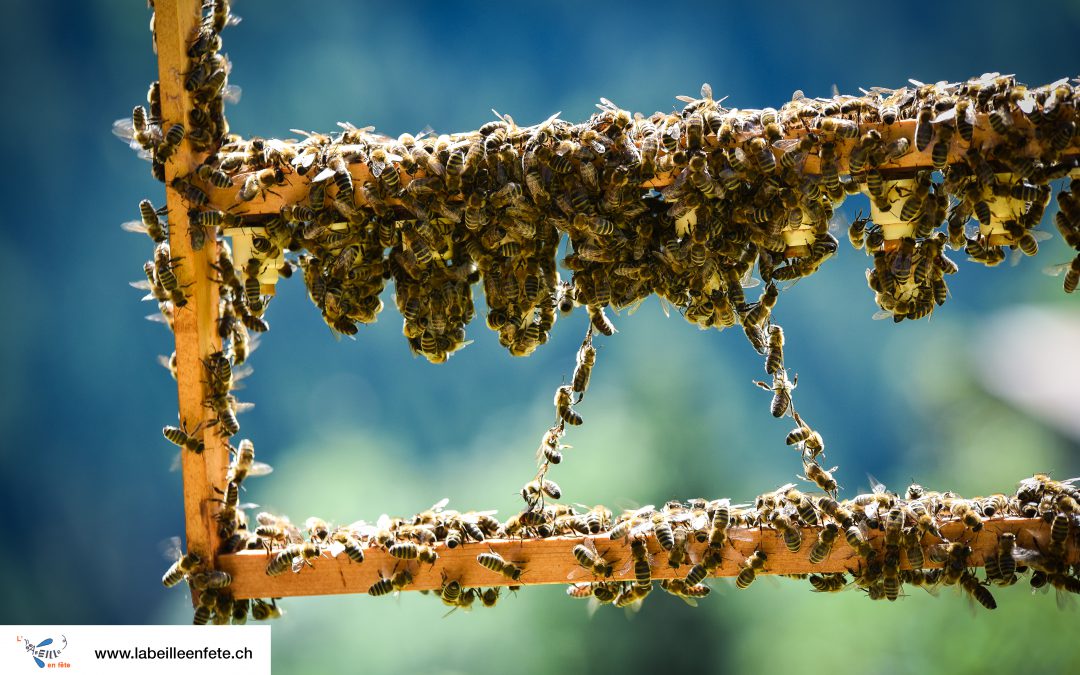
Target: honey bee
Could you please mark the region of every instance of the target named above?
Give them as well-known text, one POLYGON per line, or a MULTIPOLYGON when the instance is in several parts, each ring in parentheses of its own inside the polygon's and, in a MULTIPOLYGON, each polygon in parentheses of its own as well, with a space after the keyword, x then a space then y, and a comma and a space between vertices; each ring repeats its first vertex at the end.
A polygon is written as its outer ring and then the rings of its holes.
POLYGON ((862 212, 860 211, 853 220, 848 230, 849 241, 855 249, 862 249, 866 244, 867 225, 871 223, 870 217, 862 217, 862 212))
POLYGON ((572 408, 574 391, 572 385, 565 385, 558 388, 555 395, 554 403, 558 416, 566 423, 574 426, 582 424, 583 420, 581 416, 572 408))
POLYGON ((934 135, 934 129, 932 125, 933 115, 933 109, 930 105, 925 105, 920 108, 916 119, 915 142, 916 149, 920 152, 924 151, 929 147, 934 135))
POLYGON ((232 582, 232 577, 228 573, 218 570, 209 570, 207 571, 201 571, 190 574, 189 578, 193 588, 197 590, 216 589, 220 589, 228 587, 232 582))
POLYGON ((606 336, 611 336, 617 331, 612 323, 605 313, 603 307, 591 305, 588 305, 587 307, 592 325, 598 332, 606 336))
MULTIPOLYGON (((592 327, 590 326, 585 339, 577 355, 577 362, 572 379, 572 390, 576 395, 579 403, 587 389, 596 357, 596 350, 592 343, 592 327)), ((565 418, 560 409, 560 417, 565 418)))
POLYGON ((599 554, 592 539, 586 538, 582 544, 575 545, 571 552, 582 568, 572 571, 568 576, 569 580, 585 574, 591 574, 598 577, 609 578, 614 574, 614 565, 599 554))
POLYGON ((711 588, 703 584, 687 585, 684 580, 678 579, 670 579, 661 581, 661 587, 667 592, 678 597, 691 606, 696 607, 698 600, 707 596, 711 593, 711 588))
POLYGON ((380 579, 369 587, 368 594, 374 597, 382 596, 391 593, 394 589, 393 580, 389 577, 385 577, 380 572, 380 579))
POLYGON ((951 542, 946 544, 937 545, 930 547, 929 557, 932 562, 942 564, 942 582, 946 585, 956 585, 967 568, 972 549, 968 545, 961 542, 951 542))
POLYGON ((960 576, 958 582, 960 586, 985 608, 990 610, 997 609, 996 601, 991 593, 978 579, 975 575, 965 569, 960 576))
POLYGON ((797 552, 801 549, 803 541, 801 528, 785 513, 779 513, 772 515, 771 524, 777 531, 780 535, 789 551, 793 552, 797 552))
POLYGON ((179 537, 170 540, 170 548, 165 552, 167 556, 175 559, 162 578, 163 585, 167 588, 175 586, 202 564, 201 556, 194 552, 182 553, 179 537))
POLYGON ((273 471, 273 467, 267 464, 255 461, 254 444, 248 439, 242 439, 238 445, 234 461, 230 466, 227 481, 239 484, 248 476, 260 476, 267 475, 273 471))
POLYGON ((652 566, 652 555, 647 551, 645 540, 639 537, 631 539, 631 557, 628 563, 632 565, 635 578, 635 584, 639 589, 651 588, 652 584, 651 568, 652 566))
POLYGON ((756 578, 757 574, 763 570, 767 561, 767 556, 763 551, 755 550, 755 552, 745 560, 736 579, 736 587, 741 590, 749 587, 756 578))
POLYGON ((673 530, 673 543, 668 556, 668 565, 674 569, 678 569, 687 563, 688 555, 688 534, 685 528, 680 527, 673 530))
POLYGON ((167 426, 163 427, 162 432, 165 438, 174 444, 197 454, 201 454, 205 448, 204 442, 197 434, 198 429, 192 432, 188 432, 182 424, 181 427, 167 426))
POLYGON ((312 516, 305 521, 305 527, 308 531, 311 541, 320 544, 325 544, 329 538, 331 529, 326 521, 320 518, 312 516))
POLYGON ((140 200, 139 208, 141 221, 130 221, 122 223, 121 227, 126 231, 146 234, 157 244, 167 241, 167 230, 159 217, 166 212, 165 208, 155 209, 149 200, 140 200))
POLYGON ((854 523, 854 517, 851 511, 847 508, 841 505, 835 500, 830 497, 820 497, 817 501, 817 506, 820 511, 831 518, 845 530, 854 523))
POLYGON ((276 600, 271 600, 269 603, 263 600, 256 599, 252 601, 251 610, 251 615, 253 619, 261 621, 279 618, 283 615, 283 611, 276 605, 276 600))
POLYGON ((561 489, 556 482, 543 478, 539 478, 528 483, 522 488, 521 493, 522 498, 531 506, 542 500, 544 496, 554 499, 558 499, 562 497, 561 489))
POLYGON ((1016 537, 1015 533, 1006 533, 999 534, 995 553, 985 557, 985 562, 987 573, 987 577, 999 585, 1004 586, 1016 583, 1016 575, 1017 563, 1014 557, 1016 537), (990 575, 993 568, 994 574, 990 575))
POLYGON ((819 432, 812 429, 802 419, 797 412, 793 412, 793 417, 799 425, 788 434, 785 441, 787 445, 794 445, 798 444, 809 453, 811 458, 816 458, 824 449, 824 442, 819 432))
POLYGON ((1057 276, 1064 273, 1064 282, 1063 286, 1066 293, 1074 293, 1080 284, 1080 253, 1069 263, 1065 263, 1047 268, 1046 273, 1052 276, 1057 276))
POLYGON ((493 551, 478 554, 477 561, 481 566, 500 574, 512 581, 516 581, 520 579, 525 569, 519 563, 509 562, 493 551))
POLYGON ((813 462, 809 462, 804 459, 804 467, 805 479, 816 484, 821 489, 831 494, 835 494, 838 489, 838 485, 831 473, 839 467, 834 467, 828 470, 823 469, 821 466, 813 462))
POLYGON ((830 523, 825 524, 819 533, 818 538, 810 550, 809 559, 812 564, 819 564, 825 560, 830 554, 835 543, 839 536, 839 527, 834 523, 830 523))
POLYGON ((561 450, 569 446, 564 445, 560 442, 563 432, 564 427, 560 424, 549 429, 544 435, 537 451, 537 458, 540 463, 547 462, 551 464, 559 464, 562 460, 562 455, 561 450))
POLYGON ((982 531, 983 525, 982 517, 975 511, 971 502, 967 500, 959 499, 954 499, 946 502, 946 506, 954 517, 962 521, 967 528, 974 532, 982 531))
POLYGON ((311 560, 320 556, 322 552, 319 546, 313 543, 306 543, 302 544, 290 544, 276 554, 267 565, 266 572, 267 576, 276 576, 281 574, 291 567, 294 572, 298 573, 305 565, 312 566, 311 560))
POLYGON ((161 141, 157 146, 154 155, 155 160, 163 163, 168 161, 178 148, 180 144, 184 139, 186 134, 184 124, 176 123, 171 125, 165 133, 161 141))
POLYGON ((845 529, 845 538, 847 543, 858 555, 864 559, 869 559, 874 552, 870 545, 862 526, 858 525, 851 525, 845 529))
POLYGON ((788 380, 786 373, 782 369, 773 375, 773 381, 771 385, 761 381, 754 381, 753 383, 761 388, 772 392, 773 396, 770 408, 772 416, 779 418, 784 416, 788 411, 791 405, 791 392, 796 388, 797 384, 798 376, 796 375, 793 380, 788 380))
POLYGON ((339 529, 333 532, 330 537, 332 543, 329 550, 331 557, 335 557, 339 552, 344 552, 351 561, 358 564, 364 562, 365 557, 363 549, 358 540, 348 531, 339 529))
POLYGON ((808 577, 809 581, 815 592, 822 592, 831 593, 841 591, 849 585, 844 573, 834 573, 821 575, 813 574, 808 577))
POLYGON ((441 600, 445 605, 457 607, 462 595, 462 588, 460 582, 456 580, 447 581, 445 572, 442 573, 442 584, 439 594, 441 600))
POLYGON ((920 568, 924 565, 925 559, 921 541, 921 537, 917 529, 913 527, 903 532, 903 546, 907 556, 909 564, 914 568, 920 568))

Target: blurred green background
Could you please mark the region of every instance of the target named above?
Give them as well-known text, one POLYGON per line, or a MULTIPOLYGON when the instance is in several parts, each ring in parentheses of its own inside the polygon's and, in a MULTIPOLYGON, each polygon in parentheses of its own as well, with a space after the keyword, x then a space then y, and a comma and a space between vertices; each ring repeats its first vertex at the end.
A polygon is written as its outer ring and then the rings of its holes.
MULTIPOLYGON (((171 350, 169 333, 141 318, 152 310, 130 287, 150 249, 148 241, 122 232, 118 223, 136 218, 139 198, 163 199, 145 164, 109 134, 110 124, 143 99, 156 70, 142 2, 4 2, 8 105, 4 106, 3 156, 9 161, 0 219, 2 331, 0 430, 0 623, 187 623, 191 609, 184 589, 162 590, 158 542, 183 531, 180 475, 168 471, 175 455, 159 428, 175 420, 176 386, 154 358, 171 350)), ((286 136, 290 127, 332 131, 340 119, 392 133, 473 129, 491 119, 491 106, 528 125, 560 109, 565 119, 583 120, 601 95, 635 111, 667 110, 706 81, 737 108, 778 105, 797 88, 812 96, 916 80, 952 80, 998 70, 1035 85, 1077 73, 1080 2, 948 3, 921 6, 774 2, 757 9, 708 3, 378 3, 260 1, 234 4, 244 21, 223 36, 244 99, 228 111, 232 128, 244 135, 286 136)), ((937 600, 917 589, 897 603, 870 603, 857 592, 812 597, 806 584, 763 582, 742 593, 723 580, 696 611, 658 592, 632 620, 615 610, 591 617, 559 587, 529 589, 489 609, 451 615, 431 597, 295 599, 284 603, 288 615, 274 626, 275 673, 323 672, 358 660, 374 671, 535 672, 761 671, 799 662, 804 672, 976 672, 1028 668, 1057 673, 1080 667, 1074 615, 1021 587, 997 593, 1000 609, 976 614, 952 591, 937 600)), ((875 306, 862 278, 867 259, 847 246, 816 275, 785 292, 775 313, 788 335, 787 363, 799 376, 798 409, 824 434, 846 496, 865 489, 867 471, 898 490, 910 480, 974 494, 1006 490, 1033 471, 1080 475, 1076 301, 1039 270, 1070 255, 1056 236, 1037 259, 990 270, 961 262, 949 302, 927 322, 871 322, 875 306), (1014 395, 1051 380, 1059 386, 1046 405, 1027 407, 1014 395)), ((446 496, 456 508, 516 510, 516 490, 533 474, 535 446, 551 418, 551 392, 569 375, 586 320, 581 311, 558 322, 552 342, 529 359, 511 359, 479 319, 468 329, 474 344, 438 368, 410 355, 393 304, 354 340, 334 341, 296 279, 282 285, 268 315, 273 329, 256 354, 244 398, 258 403, 241 429, 277 472, 250 485, 246 498, 300 521, 313 513, 337 522, 419 510, 446 496)), ((643 504, 701 495, 746 498, 794 478, 798 460, 782 441, 789 427, 768 416, 769 397, 749 383, 765 374, 740 332, 700 332, 650 300, 633 316, 614 317, 620 333, 602 342, 582 428, 572 430, 567 460, 552 472, 570 501, 643 504)), ((844 206, 848 216, 865 203, 857 197, 844 206)))

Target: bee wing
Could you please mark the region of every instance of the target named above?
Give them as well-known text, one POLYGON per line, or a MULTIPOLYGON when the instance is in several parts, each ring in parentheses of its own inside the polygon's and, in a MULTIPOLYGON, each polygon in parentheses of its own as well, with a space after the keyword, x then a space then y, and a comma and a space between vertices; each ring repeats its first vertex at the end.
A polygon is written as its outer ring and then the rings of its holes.
POLYGON ((953 121, 956 117, 956 110, 954 106, 942 112, 933 119, 933 123, 936 124, 953 121))
POLYGON ((146 226, 140 221, 128 221, 120 224, 122 230, 135 233, 146 234, 147 230, 146 226))
POLYGON ((884 494, 888 492, 886 485, 877 479, 871 474, 867 472, 867 478, 871 487, 872 492, 875 494, 884 494))
POLYGON ((642 522, 634 526, 629 533, 629 537, 631 540, 635 538, 641 538, 645 537, 654 530, 654 522, 650 519, 642 522))
POLYGON ((786 150, 789 148, 796 146, 800 143, 800 139, 780 139, 772 143, 772 147, 782 151, 786 150))
POLYGON ((601 96, 600 103, 595 104, 597 108, 603 111, 607 111, 609 110, 616 111, 620 108, 613 103, 609 100, 601 96))
POLYGON ((697 607, 698 605, 697 600, 691 597, 679 594, 674 594, 690 606, 693 607, 697 607))
POLYGON ((315 153, 311 152, 303 152, 293 159, 291 163, 296 167, 307 169, 314 163, 315 157, 315 153))
POLYGON ((240 402, 236 401, 238 402, 234 402, 232 406, 234 414, 238 415, 243 413, 249 411, 255 407, 255 403, 245 402, 240 402))
POLYGON ((172 463, 170 465, 169 473, 173 473, 181 470, 182 466, 182 454, 179 450, 174 455, 172 463))
POLYGON ((682 95, 677 95, 675 98, 680 101, 686 103, 693 103, 698 100, 690 96, 682 95))
POLYGON ((574 568, 568 573, 566 578, 571 581, 583 578, 584 577, 595 578, 593 571, 589 568, 579 565, 574 568))
POLYGON ((240 86, 233 84, 228 84, 222 92, 222 99, 226 102, 236 104, 240 101, 242 94, 242 90, 240 86))
POLYGON ((908 79, 909 83, 910 83, 916 87, 921 87, 925 86, 925 83, 919 81, 911 78, 908 79))
POLYGON ((345 550, 345 546, 340 542, 334 541, 328 546, 327 551, 330 557, 334 558, 336 557, 345 550))
POLYGON ((450 501, 448 497, 440 500, 434 504, 431 508, 432 511, 440 511, 446 507, 450 501))
POLYGON ((137 290, 146 291, 151 291, 152 288, 148 280, 145 279, 136 281, 129 282, 129 286, 137 290))
POLYGON ((249 469, 248 474, 249 477, 258 476, 264 476, 273 472, 273 468, 271 465, 258 461, 254 461, 249 469))
POLYGON ((1065 272, 1070 267, 1071 263, 1069 262, 1043 267, 1043 273, 1049 276, 1059 276, 1065 272))
POLYGON ((253 367, 249 365, 244 365, 246 366, 232 368, 232 380, 235 382, 242 380, 248 377, 254 372, 253 367))
POLYGON ((761 284, 760 280, 753 277, 753 267, 749 267, 740 280, 740 285, 744 288, 752 288, 761 284))
POLYGON ((312 182, 321 182, 331 178, 335 175, 335 171, 328 167, 321 171, 321 172, 311 179, 312 182))
POLYGON ((113 135, 134 148, 139 148, 138 144, 134 139, 134 126, 131 118, 122 118, 113 122, 112 127, 112 131, 113 135))
POLYGON ((703 99, 709 100, 713 100, 713 92, 712 88, 710 84, 706 82, 701 85, 700 94, 703 99))
POLYGON ((183 552, 181 540, 179 536, 173 536, 158 543, 158 548, 162 556, 171 562, 174 562, 183 556, 183 552))
MULTIPOLYGON (((543 122, 537 125, 537 130, 544 130, 555 121, 557 120, 562 111, 558 111, 552 115, 543 122)), ((603 101, 606 99, 600 99, 603 101)))

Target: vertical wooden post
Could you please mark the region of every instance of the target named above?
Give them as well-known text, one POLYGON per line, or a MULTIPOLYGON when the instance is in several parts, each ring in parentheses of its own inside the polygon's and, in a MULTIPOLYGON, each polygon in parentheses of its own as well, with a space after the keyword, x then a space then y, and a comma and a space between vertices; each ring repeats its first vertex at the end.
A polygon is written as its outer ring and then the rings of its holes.
MULTIPOLYGON (((219 290, 211 265, 217 255, 217 242, 210 236, 201 252, 192 251, 186 203, 183 196, 171 187, 173 178, 191 173, 201 160, 185 139, 166 165, 169 240, 173 259, 179 262, 176 273, 188 296, 188 305, 176 310, 174 319, 180 420, 190 432, 211 417, 204 404, 208 393, 203 360, 222 347, 217 332, 219 290)), ((213 516, 219 494, 214 489, 224 490, 229 459, 227 442, 204 424, 200 430, 205 442, 205 450, 201 455, 182 449, 183 486, 185 509, 187 549, 196 552, 211 566, 220 544, 213 516)), ((202 0, 156 0, 156 37, 164 130, 175 123, 187 124, 191 102, 189 93, 184 88, 184 75, 187 68, 187 45, 201 18, 202 0)))

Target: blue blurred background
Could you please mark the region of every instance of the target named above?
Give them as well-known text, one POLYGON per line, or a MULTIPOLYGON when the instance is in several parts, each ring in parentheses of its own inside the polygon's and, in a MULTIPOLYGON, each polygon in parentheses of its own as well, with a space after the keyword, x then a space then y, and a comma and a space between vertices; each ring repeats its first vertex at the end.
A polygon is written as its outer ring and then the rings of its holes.
MULTIPOLYGON (((158 542, 183 531, 180 476, 159 428, 175 420, 176 386, 154 359, 171 351, 171 337, 126 282, 139 278, 150 244, 117 226, 136 217, 139 198, 164 199, 146 164, 109 134, 111 123, 142 101, 156 70, 143 2, 14 1, 0 9, 7 30, 0 51, 8 67, 1 143, 8 166, 0 212, 0 307, 6 319, 0 341, 0 537, 0 623, 187 623, 191 605, 184 589, 163 590, 158 542)), ((756 9, 712 3, 372 3, 263 1, 234 3, 244 21, 223 36, 244 99, 227 112, 234 132, 287 137, 291 127, 326 131, 343 119, 388 133, 467 130, 489 121, 493 107, 527 125, 558 111, 570 121, 586 118, 601 95, 635 111, 667 110, 706 81, 737 108, 780 104, 797 88, 812 96, 882 86, 1008 72, 1040 85, 1079 71, 1080 2, 952 2, 929 5, 775 1, 756 9)), ((999 611, 973 616, 959 595, 935 599, 916 589, 896 604, 871 603, 854 592, 819 598, 800 583, 758 584, 745 593, 715 581, 716 593, 695 610, 656 593, 632 621, 616 610, 590 617, 558 587, 529 589, 492 610, 450 615, 431 598, 407 594, 398 601, 351 597, 290 600, 274 629, 275 673, 318 672, 343 663, 347 644, 373 669, 460 672, 519 672, 608 672, 764 670, 800 659, 806 672, 968 672, 1025 667, 1058 671, 1080 664, 1080 649, 1053 599, 1018 587, 999 593, 999 611), (502 660, 469 657, 486 645, 501 645, 502 660)), ((862 276, 867 260, 844 244, 838 257, 782 296, 776 315, 788 334, 787 363, 799 374, 798 409, 824 434, 846 496, 865 489, 867 471, 897 489, 910 481, 972 493, 1004 492, 1033 471, 1080 475, 1078 307, 1041 268, 1069 259, 1057 236, 1037 259, 990 270, 962 262, 948 303, 927 322, 871 322, 875 306, 862 276), (1059 388, 1035 407, 1016 392, 1043 391, 1051 379, 1059 388)), ((257 403, 241 429, 277 472, 250 485, 247 498, 301 521, 314 513, 337 522, 417 511, 446 496, 459 508, 517 509, 516 491, 534 469, 533 450, 550 419, 551 391, 569 375, 586 320, 580 312, 558 322, 551 342, 529 359, 511 359, 479 319, 468 329, 475 343, 438 368, 410 355, 388 292, 381 320, 351 340, 334 341, 296 279, 281 286, 243 398, 257 403)), ((768 395, 749 384, 764 373, 740 332, 700 332, 649 300, 634 316, 615 317, 620 334, 603 340, 582 427, 566 439, 575 447, 553 474, 570 501, 639 504, 700 495, 745 498, 793 479, 798 461, 782 442, 788 427, 768 416, 768 395)), ((844 206, 847 216, 866 203, 857 197, 844 206)))

